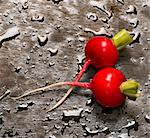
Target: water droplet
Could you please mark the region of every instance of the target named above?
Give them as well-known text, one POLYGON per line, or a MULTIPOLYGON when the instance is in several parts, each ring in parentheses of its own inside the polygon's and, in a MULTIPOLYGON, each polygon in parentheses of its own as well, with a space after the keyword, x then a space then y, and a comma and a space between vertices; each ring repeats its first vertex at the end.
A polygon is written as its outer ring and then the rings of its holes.
POLYGON ((144 86, 147 87, 148 87, 149 83, 147 82, 145 82, 144 86))
POLYGON ((82 64, 85 59, 85 54, 81 54, 77 56, 77 64, 80 65, 82 64))
POLYGON ((30 66, 33 68, 35 68, 35 65, 30 66))
POLYGON ((131 25, 135 28, 138 26, 139 22, 140 21, 136 18, 132 18, 124 15, 121 15, 120 18, 130 23, 130 25, 131 25))
POLYGON ((14 17, 12 16, 10 16, 10 20, 13 20, 14 17))
POLYGON ((144 51, 148 51, 148 48, 144 47, 143 49, 144 51))
POLYGON ((92 99, 88 99, 86 103, 86 105, 90 105, 92 101, 92 99))
POLYGON ((150 115, 146 114, 145 117, 144 117, 146 122, 149 123, 150 123, 150 115))
POLYGON ((148 31, 148 28, 147 27, 143 27, 144 31, 148 31))
POLYGON ((75 39, 72 37, 67 37, 66 39, 68 43, 70 43, 75 39))
POLYGON ((137 131, 139 126, 138 122, 137 122, 133 120, 132 120, 130 121, 129 121, 127 125, 126 125, 121 128, 125 128, 129 130, 132 129, 134 129, 136 131, 137 131))
POLYGON ((48 28, 45 30, 46 35, 47 34, 49 34, 51 30, 48 28))
POLYGON ((86 15, 88 19, 94 21, 95 23, 98 19, 98 16, 94 13, 90 13, 92 12, 88 13, 86 14, 88 15, 86 15))
POLYGON ((88 99, 86 103, 86 105, 91 106, 93 105, 95 101, 93 96, 92 98, 88 99))
POLYGON ((101 21, 105 23, 108 23, 108 19, 106 18, 101 18, 101 21))
POLYGON ((145 58, 146 57, 141 57, 139 58, 140 62, 140 63, 144 62, 145 58))
POLYGON ((28 61, 32 59, 31 58, 30 56, 27 56, 27 59, 28 61))
POLYGON ((32 33, 33 38, 36 34, 35 32, 32 32, 32 33))
POLYGON ((17 66, 19 67, 15 67, 15 72, 18 73, 19 73, 22 68, 21 66, 17 66))
POLYGON ((57 124, 55 124, 54 127, 55 129, 59 130, 61 127, 57 124))
POLYGON ((135 6, 131 5, 129 5, 128 10, 125 12, 131 14, 133 13, 136 14, 137 12, 135 6))
POLYGON ((37 35, 38 41, 41 47, 42 46, 43 46, 47 43, 48 39, 47 35, 38 35, 38 37, 37 35))
POLYGON ((39 53, 40 58, 43 54, 42 52, 39 52, 39 53))
POLYGON ((136 28, 139 22, 137 18, 131 18, 130 17, 129 22, 134 28, 136 28))
POLYGON ((33 53, 35 51, 32 49, 31 48, 30 53, 33 53))
POLYGON ((67 60, 68 58, 68 56, 66 54, 64 57, 64 60, 67 60))
POLYGON ((80 109, 68 110, 63 111, 63 119, 61 120, 66 121, 68 121, 72 119, 73 119, 78 122, 81 117, 81 116, 83 109, 82 108, 78 108, 80 109))
POLYGON ((147 41, 150 41, 150 38, 147 38, 147 41))
POLYGON ((134 34, 133 40, 135 41, 133 42, 139 42, 140 34, 140 32, 138 31, 133 31, 131 34, 131 35, 134 34))
POLYGON ((88 127, 87 126, 83 126, 83 127, 87 134, 94 135, 95 135, 99 133, 99 130, 92 130, 88 127))
POLYGON ((97 32, 91 29, 87 28, 84 29, 84 31, 88 33, 88 32, 94 34, 92 35, 101 36, 106 36, 111 37, 113 35, 111 34, 103 27, 101 28, 99 28, 101 29, 97 32))
POLYGON ((48 48, 47 51, 49 51, 51 55, 52 56, 56 55, 58 53, 58 49, 56 48, 52 49, 54 48, 48 48))
POLYGON ((23 10, 28 9, 28 0, 24 1, 22 4, 22 8, 25 9, 23 10))
POLYGON ((49 65, 49 67, 51 67, 55 65, 55 63, 54 62, 50 62, 49 65))
POLYGON ((12 39, 20 34, 19 30, 20 29, 16 26, 13 27, 8 29, 0 35, 0 43, 4 42, 3 41, 12 39))
POLYGON ((85 40, 85 37, 83 37, 79 36, 78 40, 81 42, 85 42, 86 38, 85 40))
POLYGON ((62 1, 64 0, 53 0, 51 1, 55 4, 58 4, 62 1))
POLYGON ((36 21, 43 22, 44 20, 44 15, 40 14, 36 14, 38 13, 34 14, 31 18, 31 21, 36 21))
POLYGON ((26 103, 22 104, 21 103, 18 107, 17 112, 20 111, 27 110, 28 108, 28 104, 26 103))
POLYGON ((13 22, 13 20, 10 20, 9 23, 12 24, 13 22))

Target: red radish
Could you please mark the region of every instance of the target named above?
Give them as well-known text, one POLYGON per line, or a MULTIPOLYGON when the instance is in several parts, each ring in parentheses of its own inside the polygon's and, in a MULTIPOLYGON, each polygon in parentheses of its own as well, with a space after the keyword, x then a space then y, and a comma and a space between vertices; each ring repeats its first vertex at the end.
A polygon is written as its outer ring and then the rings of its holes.
MULTIPOLYGON (((126 96, 133 97, 138 97, 139 95, 138 87, 141 85, 133 80, 126 80, 125 75, 119 70, 111 67, 107 67, 97 72, 92 81, 90 82, 61 82, 49 85, 49 86, 44 87, 31 91, 30 91, 19 97, 16 98, 20 98, 36 92, 58 86, 66 85, 77 86, 86 88, 91 89, 95 98, 98 103, 105 107, 114 108, 115 108, 121 105, 125 102, 126 96)), ((51 111, 51 108, 50 110, 47 111, 51 111)))
POLYGON ((119 53, 116 46, 114 44, 112 40, 108 38, 104 37, 96 36, 89 40, 85 48, 85 53, 87 61, 88 59, 90 60, 92 65, 95 67, 99 69, 102 68, 114 66, 117 62, 119 58, 119 53))

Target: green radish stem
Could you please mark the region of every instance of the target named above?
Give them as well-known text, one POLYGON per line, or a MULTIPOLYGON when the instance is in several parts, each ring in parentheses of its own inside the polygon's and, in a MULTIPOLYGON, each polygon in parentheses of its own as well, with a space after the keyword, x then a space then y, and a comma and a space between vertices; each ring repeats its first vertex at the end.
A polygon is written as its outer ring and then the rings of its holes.
POLYGON ((121 84, 120 87, 122 93, 129 97, 133 97, 137 98, 141 95, 139 94, 142 92, 137 89, 140 87, 140 84, 137 82, 133 80, 130 79, 126 81, 121 84))
POLYGON ((132 35, 130 35, 130 34, 127 30, 123 29, 115 35, 112 39, 114 43, 118 50, 121 50, 126 46, 134 41, 132 35))

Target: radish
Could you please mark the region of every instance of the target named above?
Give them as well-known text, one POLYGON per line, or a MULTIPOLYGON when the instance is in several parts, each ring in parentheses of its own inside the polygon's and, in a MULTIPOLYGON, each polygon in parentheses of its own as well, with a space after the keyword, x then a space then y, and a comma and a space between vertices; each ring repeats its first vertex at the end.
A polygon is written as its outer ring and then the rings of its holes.
MULTIPOLYGON (((34 93, 38 91, 45 90, 53 87, 65 85, 68 85, 81 87, 89 89, 91 89, 95 98, 98 103, 105 107, 114 108, 115 108, 120 106, 125 102, 126 96, 133 97, 139 97, 140 93, 140 92, 138 89, 140 85, 139 83, 133 80, 126 80, 125 75, 119 70, 111 67, 107 67, 97 72, 91 82, 61 82, 49 85, 49 86, 44 87, 30 91, 19 97, 15 97, 18 98, 20 98, 34 93)), ((51 109, 47 110, 49 111, 53 110, 51 109)))

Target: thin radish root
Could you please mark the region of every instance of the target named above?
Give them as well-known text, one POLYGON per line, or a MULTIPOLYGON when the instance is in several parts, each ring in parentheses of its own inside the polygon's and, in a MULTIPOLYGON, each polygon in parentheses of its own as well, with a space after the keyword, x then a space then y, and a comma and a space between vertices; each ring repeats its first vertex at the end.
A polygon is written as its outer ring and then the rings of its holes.
POLYGON ((61 105, 67 98, 70 94, 74 88, 74 87, 75 86, 71 87, 59 101, 51 108, 46 111, 49 112, 55 109, 61 105))
MULTIPOLYGON (((29 91, 22 95, 17 97, 12 97, 13 100, 17 100, 24 97, 29 95, 32 94, 33 94, 39 91, 43 91, 50 88, 63 85, 67 84, 67 82, 60 82, 58 83, 52 84, 48 86, 44 87, 29 91)), ((82 69, 77 76, 76 80, 74 81, 76 82, 72 82, 69 84, 67 85, 73 85, 73 84, 75 85, 75 83, 79 83, 78 82, 81 78, 87 69, 91 64, 91 60, 87 60, 84 65, 82 69)), ((49 112, 60 106, 67 98, 70 94, 74 88, 75 86, 72 86, 62 98, 51 108, 46 111, 49 112)), ((90 87, 89 84, 85 87, 90 87)), ((80 86, 83 87, 85 86, 80 86)), ((84 83, 83 85, 85 85, 84 83)))
POLYGON ((13 100, 17 100, 24 97, 29 95, 32 94, 33 94, 39 91, 43 91, 50 88, 58 86, 64 85, 64 82, 60 82, 58 83, 52 84, 48 86, 39 88, 34 90, 29 91, 20 96, 16 97, 12 97, 13 100))
MULTIPOLYGON (((72 86, 65 94, 53 107, 47 110, 47 112, 49 112, 55 109, 61 105, 67 98, 73 90, 74 88, 74 86, 72 86)), ((84 65, 82 69, 77 76, 75 82, 78 82, 81 78, 87 69, 91 64, 91 60, 87 60, 84 65)))
POLYGON ((39 91, 43 91, 47 89, 49 89, 55 87, 66 85, 77 86, 85 88, 89 88, 90 90, 91 86, 90 83, 86 82, 88 83, 84 82, 86 83, 78 82, 57 82, 59 83, 55 83, 45 87, 40 88, 27 92, 24 94, 20 96, 16 97, 12 97, 12 99, 16 100, 29 95, 31 94, 35 94, 34 93, 39 91))

